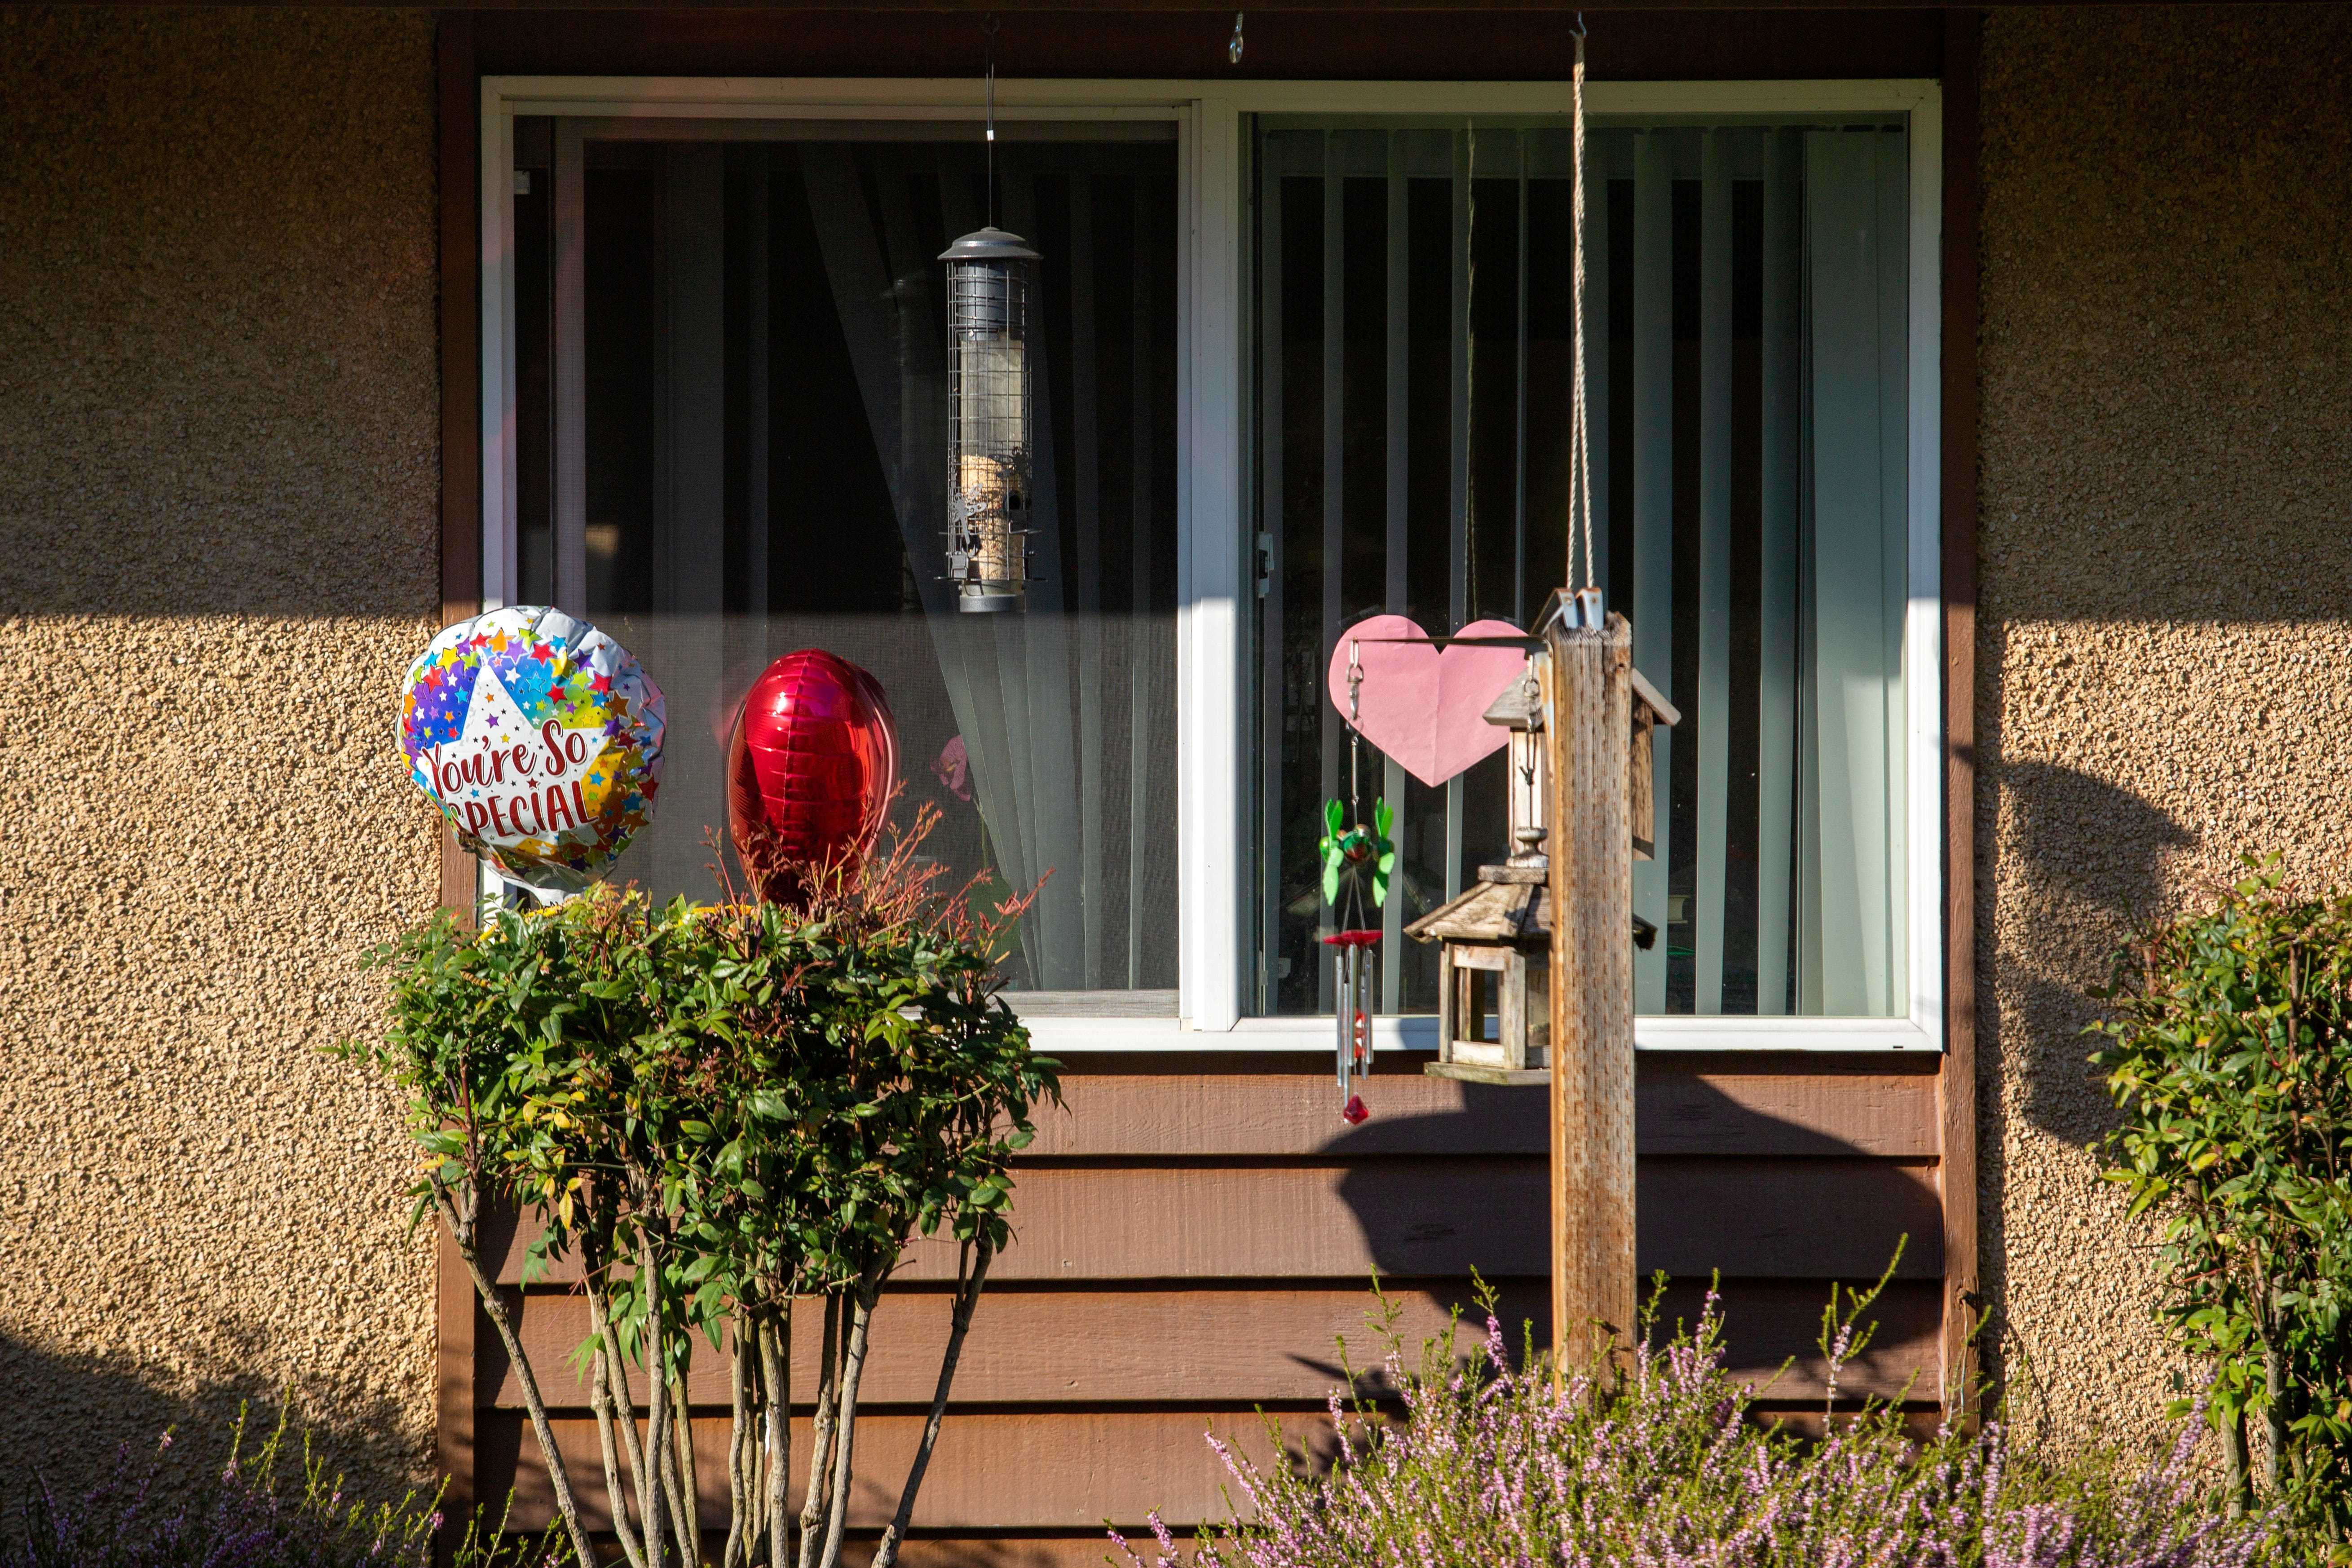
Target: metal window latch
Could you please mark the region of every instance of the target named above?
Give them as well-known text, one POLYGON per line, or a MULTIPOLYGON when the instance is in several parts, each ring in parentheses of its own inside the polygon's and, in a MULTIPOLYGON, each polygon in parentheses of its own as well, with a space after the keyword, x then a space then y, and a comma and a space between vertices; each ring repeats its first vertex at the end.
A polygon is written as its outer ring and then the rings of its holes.
POLYGON ((1255 579, 1256 597, 1266 598, 1270 589, 1272 558, 1275 542, 1273 534, 1268 531, 1258 531, 1255 536, 1255 579))
POLYGON ((513 194, 517 195, 529 195, 531 192, 531 172, 527 169, 516 169, 513 173, 513 194))

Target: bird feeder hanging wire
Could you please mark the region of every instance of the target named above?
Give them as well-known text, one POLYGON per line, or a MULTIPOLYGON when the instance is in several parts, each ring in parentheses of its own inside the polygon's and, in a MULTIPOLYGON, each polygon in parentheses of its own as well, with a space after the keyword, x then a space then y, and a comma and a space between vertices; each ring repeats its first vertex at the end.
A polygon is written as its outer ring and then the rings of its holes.
POLYGON ((994 164, 996 136, 994 108, 996 69, 995 46, 1000 22, 995 14, 992 13, 985 17, 986 58, 985 156, 986 163, 986 219, 988 226, 993 227, 996 222, 994 164))

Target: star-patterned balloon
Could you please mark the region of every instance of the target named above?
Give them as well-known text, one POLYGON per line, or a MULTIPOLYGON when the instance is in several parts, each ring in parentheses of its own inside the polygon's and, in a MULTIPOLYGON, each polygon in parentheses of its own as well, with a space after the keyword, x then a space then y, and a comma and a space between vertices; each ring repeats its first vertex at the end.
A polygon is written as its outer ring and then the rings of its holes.
POLYGON ((467 850, 488 859, 502 876, 551 896, 579 890, 605 870, 651 816, 661 773, 665 710, 663 695, 626 650, 591 625, 552 608, 511 605, 446 627, 412 666, 406 677, 398 735, 415 783, 433 800, 467 850))

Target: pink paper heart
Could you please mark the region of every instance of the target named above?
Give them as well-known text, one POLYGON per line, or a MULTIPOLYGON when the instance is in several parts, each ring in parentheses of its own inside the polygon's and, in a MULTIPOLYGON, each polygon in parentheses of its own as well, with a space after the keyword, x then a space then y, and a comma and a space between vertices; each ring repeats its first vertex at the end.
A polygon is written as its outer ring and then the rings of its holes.
MULTIPOLYGON (((1427 785, 1437 786, 1507 744, 1508 731, 1484 721, 1485 710, 1525 670, 1527 651, 1514 647, 1429 646, 1425 634, 1416 623, 1403 616, 1380 615, 1361 620, 1340 633, 1329 668, 1328 695, 1343 719, 1349 717, 1351 657, 1359 675, 1353 726, 1378 749, 1427 785)), ((1454 636, 1465 638, 1521 637, 1518 626, 1489 618, 1465 625, 1454 636)))

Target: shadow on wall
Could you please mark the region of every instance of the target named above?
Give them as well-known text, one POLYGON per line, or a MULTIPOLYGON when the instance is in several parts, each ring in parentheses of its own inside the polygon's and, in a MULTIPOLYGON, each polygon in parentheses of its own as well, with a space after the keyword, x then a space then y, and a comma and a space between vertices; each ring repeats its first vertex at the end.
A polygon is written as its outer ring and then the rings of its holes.
MULTIPOLYGON (((1991 773, 2015 872, 2006 879, 1979 879, 1994 936, 1979 961, 1990 966, 1990 1008, 1980 1008, 1980 1060, 1997 1078, 1983 1084, 1985 1106, 2016 1105, 2040 1131, 2079 1146, 2091 1146, 2115 1124, 2112 1105, 2084 1059, 2094 1045, 2082 1033, 2099 1015, 2086 991, 2108 979, 2110 955, 2159 909, 2168 853, 2194 844, 2194 836, 2160 809, 2130 791, 2077 770, 2047 762, 1998 765, 1991 773)), ((1997 1165, 1998 1149, 1987 1149, 1988 1173, 1997 1165)))
MULTIPOLYGON (((246 1423, 245 1455, 256 1453, 286 1412, 289 1423, 278 1475, 299 1489, 306 1439, 310 1458, 354 1500, 394 1500, 409 1486, 429 1487, 430 1451, 401 1438, 406 1411, 387 1399, 357 1405, 350 1388, 336 1389, 331 1418, 316 1415, 328 1402, 307 1396, 301 1386, 274 1387, 258 1377, 228 1377, 178 1390, 119 1357, 45 1352, 0 1336, 0 1388, 6 1389, 7 1447, 15 1450, 0 1477, 0 1542, 22 1539, 26 1501, 43 1491, 69 1502, 88 1499, 119 1480, 135 1492, 152 1468, 156 1498, 184 1500, 195 1484, 226 1462, 241 1410, 246 1423), (18 1445, 37 1433, 37 1449, 18 1445)), ((102 1518, 121 1505, 102 1498, 94 1510, 102 1518)))
POLYGON ((2011 1260, 2006 1225, 2011 1178, 2002 1129, 2017 1121, 2076 1149, 2092 1150, 2118 1121, 2111 1100, 2086 1058, 2096 1044, 2083 1033, 2100 1015, 2087 990, 2109 978, 2111 955, 2165 903, 2167 858, 2195 844, 2195 837, 2162 809, 2117 784, 2057 763, 1987 762, 1979 789, 1979 1242, 1985 1289, 1994 1311, 1986 1334, 1987 1370, 2000 1376, 2006 1356, 2004 1303, 2011 1260), (1988 874, 1996 857, 2005 868, 2001 877, 1988 874))
MULTIPOLYGON (((1675 1279, 1661 1311, 1661 1332, 1695 1315, 1713 1271, 1727 1279, 1726 1356, 1733 1367, 1772 1366, 1808 1347, 1832 1279, 1874 1279, 1908 1235, 1901 1278, 1909 1282, 1940 1276, 1941 1218, 1931 1186, 1874 1179, 1894 1171, 1891 1163, 1832 1133, 1767 1114, 1693 1074, 1641 1089, 1644 1175, 1637 1247, 1644 1268, 1668 1268, 1675 1279), (1842 1186, 1851 1212, 1831 1212, 1813 1200, 1842 1186), (1853 1161, 1850 1169, 1822 1169, 1822 1160, 1853 1161)), ((1465 1334, 1481 1340, 1486 1330, 1467 1278, 1473 1270, 1493 1287, 1511 1357, 1549 1349, 1549 1096, 1542 1089, 1463 1085, 1463 1109, 1440 1114, 1381 1118, 1376 1077, 1366 1095, 1374 1120, 1329 1140, 1318 1152, 1347 1166, 1338 1187, 1389 1290, 1444 1310, 1463 1308, 1465 1334)), ((1363 1368, 1378 1357, 1368 1331, 1362 1356, 1351 1353, 1361 1392, 1387 1393, 1385 1377, 1363 1368)), ((1925 1326, 1890 1323, 1889 1349, 1925 1326)), ((1342 1384, 1341 1366, 1298 1358, 1342 1384)), ((1420 1335, 1407 1333, 1409 1359, 1420 1335)))

